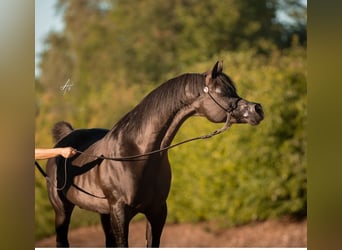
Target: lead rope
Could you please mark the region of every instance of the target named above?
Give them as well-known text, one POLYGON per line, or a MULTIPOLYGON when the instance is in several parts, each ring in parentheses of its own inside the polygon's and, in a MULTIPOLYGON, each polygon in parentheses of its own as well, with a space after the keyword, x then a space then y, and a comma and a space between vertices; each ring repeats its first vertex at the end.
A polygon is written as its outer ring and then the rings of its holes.
POLYGON ((64 167, 65 178, 62 187, 59 188, 57 184, 55 186, 54 184, 50 179, 50 178, 42 168, 38 162, 36 161, 35 160, 35 164, 40 173, 45 177, 45 179, 53 185, 54 185, 57 190, 60 191, 64 189, 66 187, 67 183, 67 158, 65 158, 64 167))
MULTIPOLYGON (((209 134, 189 139, 180 142, 169 146, 159 150, 155 150, 147 153, 138 155, 123 157, 111 157, 99 156, 90 154, 77 150, 76 150, 78 153, 97 158, 118 161, 133 161, 146 160, 146 158, 140 159, 138 159, 138 158, 162 152, 180 145, 193 141, 203 139, 208 139, 221 133, 227 130, 230 126, 230 118, 231 114, 227 112, 227 119, 224 126, 220 129, 216 130, 209 134)), ((59 188, 57 185, 58 184, 54 185, 57 190, 60 191, 64 189, 66 187, 67 183, 67 158, 65 158, 64 167, 64 169, 65 177, 63 186, 59 188)), ((106 197, 102 196, 98 196, 91 193, 77 186, 76 184, 72 183, 71 185, 80 191, 86 194, 96 198, 102 199, 106 199, 106 197)), ((48 182, 53 183, 38 163, 39 162, 35 161, 36 166, 40 172, 46 179, 48 182)))
MULTIPOLYGON (((67 173, 66 169, 67 163, 67 158, 65 158, 64 169, 65 177, 63 186, 59 188, 57 185, 58 184, 54 184, 49 177, 42 168, 36 160, 35 163, 35 164, 39 171, 45 178, 48 182, 49 182, 55 187, 57 191, 61 191, 64 190, 67 184, 67 173)), ((76 185, 77 184, 72 183, 71 185, 80 191, 90 196, 101 199, 106 199, 106 197, 104 196, 98 196, 91 193, 83 189, 76 185)))
POLYGON ((83 154, 87 156, 94 157, 100 159, 110 160, 117 161, 137 161, 146 160, 146 158, 138 159, 145 156, 148 156, 159 153, 178 146, 192 141, 204 139, 208 139, 221 133, 227 130, 230 126, 230 117, 231 115, 228 111, 227 116, 227 118, 224 126, 220 129, 216 130, 209 134, 185 140, 175 144, 166 147, 162 149, 151 151, 147 153, 143 154, 136 155, 123 157, 109 157, 101 155, 101 156, 96 155, 92 154, 86 153, 83 151, 76 150, 78 153, 83 154))
MULTIPOLYGON (((189 139, 180 142, 173 145, 168 146, 162 149, 156 150, 143 154, 124 157, 107 157, 102 155, 100 156, 87 153, 82 151, 76 150, 78 153, 93 157, 100 159, 112 160, 117 161, 136 161, 145 160, 148 158, 138 159, 145 156, 149 156, 158 153, 163 152, 167 150, 189 142, 202 139, 208 139, 221 133, 227 130, 231 126, 230 122, 231 114, 232 110, 229 110, 225 108, 219 103, 213 97, 209 92, 209 88, 205 85, 204 92, 208 94, 211 99, 222 109, 227 112, 227 117, 226 121, 224 125, 221 129, 216 130, 209 134, 189 139)), ((57 190, 62 190, 66 187, 67 181, 67 173, 66 169, 67 165, 67 160, 65 157, 64 170, 65 174, 65 178, 63 186, 59 189, 57 185, 55 186, 57 190)), ((72 183, 71 185, 78 189, 80 191, 93 197, 102 199, 106 199, 106 197, 102 197, 92 194, 72 183)), ((44 177, 49 181, 51 181, 47 175, 36 161, 35 162, 36 166, 44 177)), ((239 97, 238 101, 241 99, 239 97)))

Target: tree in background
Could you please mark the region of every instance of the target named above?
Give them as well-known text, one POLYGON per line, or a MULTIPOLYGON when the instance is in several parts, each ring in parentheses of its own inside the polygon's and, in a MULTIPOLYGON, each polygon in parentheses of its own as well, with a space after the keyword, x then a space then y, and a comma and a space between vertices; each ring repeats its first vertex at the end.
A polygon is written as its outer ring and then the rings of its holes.
POLYGON ((108 1, 94 1, 90 0, 72 1, 59 0, 59 8, 64 12, 65 30, 59 34, 51 34, 47 41, 50 49, 43 55, 41 83, 44 85, 59 80, 65 66, 68 70, 68 74, 73 76, 74 81, 81 82, 85 90, 107 81, 115 80, 117 74, 124 74, 128 79, 128 84, 141 84, 141 82, 150 82, 154 85, 165 79, 165 75, 170 72, 181 72, 183 68, 194 63, 202 62, 222 51, 231 51, 251 48, 255 48, 260 52, 268 53, 273 47, 280 48, 290 45, 291 35, 295 27, 305 34, 303 13, 292 11, 303 15, 292 15, 294 20, 298 20, 297 25, 289 27, 280 23, 276 18, 278 9, 292 5, 294 10, 300 8, 291 1, 261 0, 256 5, 246 0, 209 0, 205 1, 185 0, 156 1, 152 0, 108 1), (44 70, 54 64, 55 71, 44 70), (59 61, 67 63, 55 65, 59 61))
POLYGON ((293 0, 278 0, 279 9, 278 13, 281 9, 283 15, 288 19, 283 24, 285 31, 281 34, 281 38, 280 43, 282 47, 289 47, 294 42, 298 42, 296 43, 303 45, 301 46, 306 46, 307 38, 307 28, 306 30, 307 22, 307 8, 303 1, 293 0), (298 41, 293 41, 294 38, 298 41))

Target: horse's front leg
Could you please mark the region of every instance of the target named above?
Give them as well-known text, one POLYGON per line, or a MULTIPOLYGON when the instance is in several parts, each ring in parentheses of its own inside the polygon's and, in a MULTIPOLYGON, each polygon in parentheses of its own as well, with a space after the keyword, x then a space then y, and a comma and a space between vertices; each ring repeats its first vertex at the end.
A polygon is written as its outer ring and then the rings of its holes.
POLYGON ((101 214, 101 222, 103 230, 105 234, 106 247, 116 247, 115 235, 114 235, 112 227, 111 222, 110 214, 101 214))
POLYGON ((119 201, 114 204, 111 205, 110 216, 111 222, 112 232, 115 238, 116 246, 117 247, 128 247, 128 239, 129 223, 131 219, 133 216, 133 214, 129 208, 124 202, 119 201))
POLYGON ((160 243, 160 238, 162 233, 163 227, 164 227, 167 215, 167 206, 165 202, 161 207, 157 208, 151 210, 146 213, 147 220, 146 233, 147 247, 159 247, 160 243))

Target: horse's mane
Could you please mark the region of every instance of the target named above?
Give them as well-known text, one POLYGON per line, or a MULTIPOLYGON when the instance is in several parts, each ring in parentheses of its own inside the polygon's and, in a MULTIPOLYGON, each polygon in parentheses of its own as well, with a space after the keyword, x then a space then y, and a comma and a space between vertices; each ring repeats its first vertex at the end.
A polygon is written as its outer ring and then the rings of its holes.
POLYGON ((185 103, 189 97, 186 96, 186 88, 189 92, 189 93, 196 97, 200 95, 200 90, 203 89, 204 83, 204 76, 200 74, 191 74, 187 73, 189 74, 184 74, 169 80, 164 83, 154 90, 143 99, 140 105, 145 113, 151 111, 150 108, 158 112, 162 113, 175 110, 177 109, 185 103), (198 83, 203 83, 203 87, 201 84, 198 83))
POLYGON ((199 96, 204 85, 205 79, 204 74, 194 73, 187 73, 171 79, 165 82, 151 92, 132 110, 123 117, 115 126, 117 129, 128 125, 130 130, 137 128, 139 122, 137 122, 156 115, 162 115, 166 113, 174 112, 182 106, 187 105, 186 101, 190 101, 186 94, 192 94, 195 98, 199 96), (130 121, 133 115, 136 122, 130 121))

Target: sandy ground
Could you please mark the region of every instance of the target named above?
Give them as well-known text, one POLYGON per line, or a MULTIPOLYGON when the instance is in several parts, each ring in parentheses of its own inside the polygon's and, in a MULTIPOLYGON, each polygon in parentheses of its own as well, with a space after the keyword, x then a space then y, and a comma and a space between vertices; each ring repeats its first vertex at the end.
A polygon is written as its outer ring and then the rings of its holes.
MULTIPOLYGON (((271 220, 263 222, 254 223, 234 228, 222 230, 216 229, 213 223, 185 224, 167 224, 164 228, 161 240, 161 247, 256 247, 307 247, 307 220, 296 221, 289 219, 282 219, 278 220, 271 220)), ((70 231, 69 236, 70 247, 104 247, 104 237, 101 226, 90 226, 92 227, 81 228, 70 231)), ((145 247, 145 221, 132 222, 130 226, 129 247, 145 247)), ((53 236, 36 242, 36 247, 55 247, 55 237, 53 236)))

